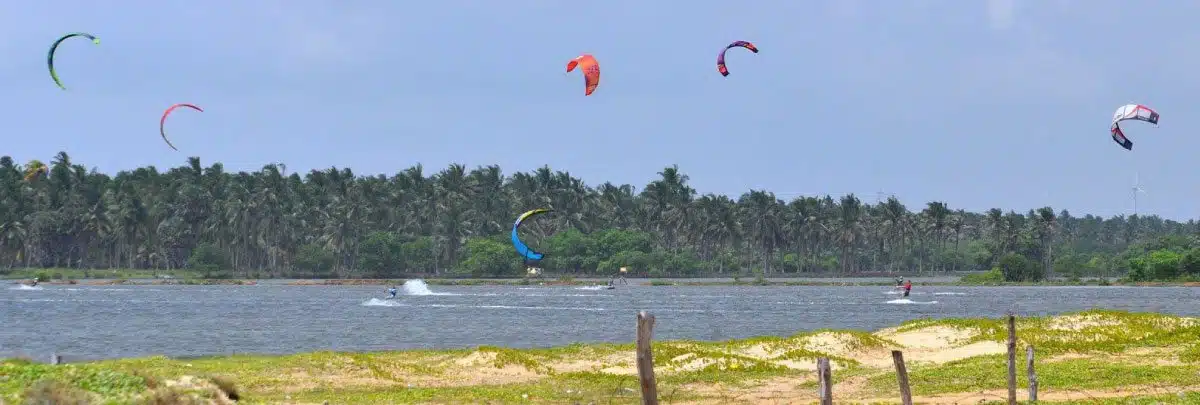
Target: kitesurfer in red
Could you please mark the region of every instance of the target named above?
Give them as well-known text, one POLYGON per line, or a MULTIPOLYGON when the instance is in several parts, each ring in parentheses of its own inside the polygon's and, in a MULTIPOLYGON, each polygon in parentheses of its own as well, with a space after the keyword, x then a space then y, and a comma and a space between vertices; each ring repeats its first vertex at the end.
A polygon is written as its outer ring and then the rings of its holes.
POLYGON ((903 285, 904 291, 903 295, 904 297, 908 297, 912 288, 912 285, 911 280, 905 280, 903 285))

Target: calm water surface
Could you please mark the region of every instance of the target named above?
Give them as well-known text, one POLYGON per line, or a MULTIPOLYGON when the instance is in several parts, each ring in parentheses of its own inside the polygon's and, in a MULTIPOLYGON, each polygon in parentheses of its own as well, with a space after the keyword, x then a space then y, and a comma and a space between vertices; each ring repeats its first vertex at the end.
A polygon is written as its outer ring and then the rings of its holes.
POLYGON ((614 290, 596 290, 583 287, 515 287, 511 286, 429 287, 417 283, 405 286, 397 300, 385 300, 385 287, 288 286, 267 284, 254 286, 43 286, 36 290, 7 285, 0 287, 0 357, 25 356, 41 359, 56 351, 71 360, 157 355, 188 356, 239 353, 290 353, 319 350, 361 351, 418 348, 449 348, 491 345, 516 347, 555 346, 578 342, 632 342, 637 310, 648 310, 657 316, 655 338, 716 340, 764 335, 787 335, 820 328, 843 328, 873 330, 924 317, 999 317, 1009 309, 1023 315, 1041 315, 1100 308, 1200 316, 1200 287, 916 287, 910 300, 902 300, 886 287, 680 287, 622 286, 614 290))

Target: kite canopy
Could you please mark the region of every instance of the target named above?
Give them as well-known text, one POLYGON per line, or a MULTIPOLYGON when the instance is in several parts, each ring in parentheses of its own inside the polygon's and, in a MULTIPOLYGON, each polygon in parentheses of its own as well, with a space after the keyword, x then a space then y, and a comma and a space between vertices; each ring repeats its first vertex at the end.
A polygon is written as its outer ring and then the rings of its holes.
POLYGON ((1112 137, 1115 142, 1127 150, 1132 150, 1132 142, 1125 135, 1119 125, 1119 122, 1133 120, 1147 122, 1157 126, 1159 118, 1159 114, 1151 108, 1138 104, 1128 104, 1118 108, 1113 116, 1110 131, 1112 137))
POLYGON ((733 42, 721 50, 717 59, 717 70, 724 76, 728 76, 729 72, 725 63, 725 55, 727 50, 736 47, 741 47, 749 50, 756 54, 758 51, 757 47, 750 42, 738 40, 733 42))
POLYGON ((540 260, 544 257, 544 254, 533 250, 520 240, 518 233, 518 229, 525 220, 533 216, 554 211, 550 209, 539 208, 525 212, 516 219, 511 232, 511 238, 513 245, 517 252, 527 261, 531 260, 535 261, 540 260))
POLYGON ((183 103, 179 103, 171 106, 167 108, 160 119, 160 134, 165 142, 173 149, 177 151, 178 150, 168 139, 165 133, 165 121, 170 113, 177 108, 182 107, 187 107, 195 110, 200 112, 204 112, 201 108, 191 104, 183 103))
POLYGON ((67 90, 57 75, 54 65, 54 58, 57 47, 64 41, 69 38, 78 36, 87 38, 95 44, 100 45, 100 40, 91 34, 82 32, 76 32, 67 34, 57 39, 51 46, 47 55, 47 63, 50 74, 55 83, 63 90, 67 90))
POLYGON ((566 69, 567 72, 572 72, 577 66, 581 70, 585 80, 585 96, 591 95, 598 86, 600 78, 600 69, 596 60, 591 54, 583 54, 568 62, 566 69))

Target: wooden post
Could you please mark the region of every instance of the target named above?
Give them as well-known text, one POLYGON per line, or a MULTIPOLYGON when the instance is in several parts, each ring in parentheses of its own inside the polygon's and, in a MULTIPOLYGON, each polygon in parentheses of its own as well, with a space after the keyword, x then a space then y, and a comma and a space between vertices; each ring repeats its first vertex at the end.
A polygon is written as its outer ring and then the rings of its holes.
POLYGON ((1015 316, 1011 312, 1008 316, 1008 340, 1007 344, 1008 364, 1008 405, 1017 405, 1016 392, 1016 339, 1015 316))
POLYGON ((1034 351, 1034 347, 1031 345, 1027 347, 1027 371, 1029 384, 1028 389, 1030 402, 1037 402, 1037 395, 1038 383, 1034 365, 1035 361, 1034 351))
POLYGON ((903 358, 902 352, 898 350, 892 350, 892 355, 897 372, 897 377, 900 389, 901 399, 903 405, 913 405, 907 373, 903 358))
POLYGON ((643 405, 657 405, 658 403, 651 343, 652 332, 655 320, 654 316, 644 311, 640 311, 637 317, 636 360, 641 388, 643 405))
POLYGON ((832 405, 832 388, 830 359, 825 357, 821 357, 817 359, 817 368, 819 383, 819 396, 821 405, 832 405))

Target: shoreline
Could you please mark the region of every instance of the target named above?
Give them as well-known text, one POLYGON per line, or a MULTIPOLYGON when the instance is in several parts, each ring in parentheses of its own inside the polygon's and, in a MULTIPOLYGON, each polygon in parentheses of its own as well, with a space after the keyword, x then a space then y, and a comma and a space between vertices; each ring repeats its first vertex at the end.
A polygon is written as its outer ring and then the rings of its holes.
MULTIPOLYGON (((95 279, 75 279, 42 281, 39 285, 72 285, 95 286, 117 285, 128 286, 195 285, 242 285, 249 286, 265 284, 295 286, 374 286, 403 285, 406 281, 420 280, 430 286, 586 286, 607 284, 607 278, 518 279, 431 278, 393 279, 213 279, 198 278, 178 279, 149 278, 141 279, 118 279, 99 278, 95 279)), ((811 279, 785 279, 779 282, 768 279, 760 281, 700 279, 706 281, 688 281, 696 278, 656 278, 652 279, 627 279, 630 286, 716 287, 723 286, 790 287, 801 286, 824 287, 895 287, 893 282, 868 280, 854 281, 843 279, 836 281, 823 281, 811 279)), ((1200 282, 1192 281, 1163 282, 1079 281, 976 283, 949 281, 918 281, 914 278, 914 286, 923 287, 1064 287, 1077 286, 1100 287, 1200 287, 1200 282)), ((29 281, 21 279, 4 279, 11 285, 21 285, 29 281)))
MULTIPOLYGON (((336 286, 372 286, 399 285, 408 280, 419 279, 432 286, 573 286, 604 285, 611 279, 611 275, 580 275, 551 274, 533 278, 512 277, 506 278, 448 276, 436 274, 406 274, 396 278, 264 278, 251 277, 207 278, 202 273, 185 269, 162 270, 146 269, 118 269, 21 268, 8 270, 0 279, 13 284, 26 283, 35 276, 41 276, 44 284, 55 285, 73 284, 81 285, 255 285, 336 286)), ((917 287, 1054 287, 1077 286, 1200 287, 1200 280, 1184 279, 1165 281, 1130 282, 1114 277, 1091 276, 1076 280, 1057 278, 1049 281, 1033 282, 998 282, 989 273, 987 280, 977 277, 989 272, 958 272, 919 274, 873 272, 846 274, 821 273, 813 274, 779 274, 769 278, 737 274, 722 274, 687 277, 650 277, 626 278, 630 286, 667 286, 690 287, 725 286, 825 286, 830 287, 857 286, 889 287, 895 285, 893 277, 901 276, 911 280, 917 287)))
MULTIPOLYGON (((175 387, 186 387, 189 392, 206 391, 221 404, 222 384, 250 403, 338 404, 503 402, 562 403, 598 401, 630 404, 639 401, 633 343, 617 344, 577 344, 552 348, 520 349, 486 346, 464 349, 369 352, 313 352, 282 355, 239 355, 173 359, 161 356, 93 361, 54 366, 18 360, 0 360, 0 375, 14 376, 0 381, 0 399, 16 402, 27 397, 23 387, 49 378, 63 391, 91 389, 105 401, 128 401, 175 387)), ((722 341, 654 341, 655 368, 661 400, 673 403, 700 404, 720 403, 811 402, 816 401, 815 358, 830 357, 833 367, 835 403, 897 401, 890 349, 904 351, 915 402, 976 402, 1003 399, 1006 328, 1001 317, 985 319, 923 319, 870 332, 850 330, 813 330, 786 337, 760 337, 722 341)), ((1041 401, 1096 399, 1123 403, 1128 398, 1168 394, 1164 403, 1200 401, 1200 339, 1200 319, 1157 314, 1094 310, 1046 317, 1017 318, 1019 348, 1036 347, 1041 401)), ((633 316, 628 334, 633 341, 633 316)))

